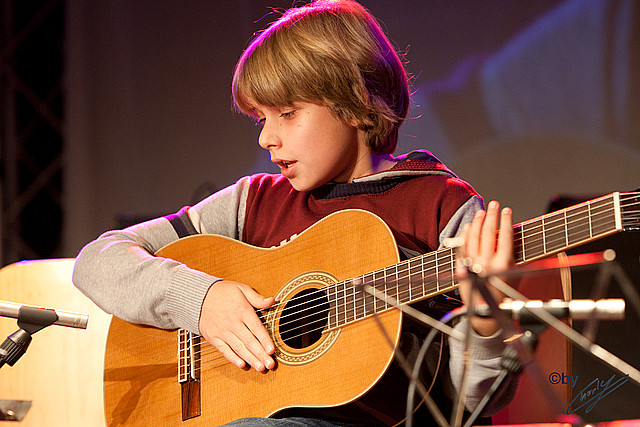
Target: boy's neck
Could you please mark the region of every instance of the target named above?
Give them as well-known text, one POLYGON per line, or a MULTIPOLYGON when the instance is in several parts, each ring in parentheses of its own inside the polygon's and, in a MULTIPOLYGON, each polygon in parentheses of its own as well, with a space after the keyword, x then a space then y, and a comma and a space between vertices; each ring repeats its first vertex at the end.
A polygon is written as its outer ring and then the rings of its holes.
POLYGON ((391 154, 375 154, 370 152, 368 148, 366 148, 367 153, 363 153, 361 149, 360 160, 356 161, 353 169, 352 169, 348 178, 343 180, 337 179, 333 182, 351 182, 355 179, 385 171, 390 169, 396 165, 397 161, 391 154))
POLYGON ((376 155, 378 154, 371 154, 371 174, 372 174, 388 170, 395 166, 397 162, 395 158, 389 154, 376 155))

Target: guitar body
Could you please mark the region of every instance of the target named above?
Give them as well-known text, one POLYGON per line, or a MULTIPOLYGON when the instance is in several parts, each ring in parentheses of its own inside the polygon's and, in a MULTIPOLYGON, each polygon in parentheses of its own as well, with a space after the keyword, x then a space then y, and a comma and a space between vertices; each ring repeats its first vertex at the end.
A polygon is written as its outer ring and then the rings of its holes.
MULTIPOLYGON (((381 325, 395 346, 399 340, 402 314, 396 310, 388 310, 374 317, 369 316, 340 328, 331 328, 313 343, 292 346, 280 336, 278 327, 270 331, 277 348, 277 368, 264 373, 240 369, 228 362, 208 343, 201 344, 199 414, 185 421, 191 425, 220 425, 239 418, 270 415, 288 407, 326 407, 342 405, 357 399, 373 387, 383 375, 392 361, 394 350, 381 331, 381 325)), ((315 289, 397 263, 398 255, 395 241, 388 227, 378 217, 365 211, 347 210, 328 216, 282 247, 269 249, 257 248, 228 238, 211 235, 192 236, 177 241, 160 250, 157 255, 177 260, 191 267, 217 276, 247 284, 266 296, 275 296, 277 302, 286 302, 306 289, 315 289)), ((183 422, 182 405, 197 397, 184 398, 177 377, 177 333, 129 324, 114 317, 107 340, 104 382, 107 425, 175 426, 183 422)))

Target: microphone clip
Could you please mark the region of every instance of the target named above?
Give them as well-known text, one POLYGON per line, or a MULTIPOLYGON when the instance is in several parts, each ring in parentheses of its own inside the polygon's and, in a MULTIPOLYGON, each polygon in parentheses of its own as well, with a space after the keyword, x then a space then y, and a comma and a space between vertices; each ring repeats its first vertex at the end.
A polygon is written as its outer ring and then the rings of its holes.
POLYGON ((56 322, 58 317, 55 311, 41 308, 22 306, 18 312, 17 322, 20 329, 8 336, 0 346, 0 368, 5 364, 12 366, 19 360, 26 351, 31 343, 33 334, 56 322))

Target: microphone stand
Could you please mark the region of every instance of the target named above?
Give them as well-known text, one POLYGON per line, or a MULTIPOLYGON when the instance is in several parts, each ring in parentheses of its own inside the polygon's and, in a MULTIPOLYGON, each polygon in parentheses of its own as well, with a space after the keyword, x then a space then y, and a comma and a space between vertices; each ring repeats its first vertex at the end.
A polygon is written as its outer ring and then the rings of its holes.
MULTIPOLYGON (((468 260, 463 260, 468 271, 469 278, 471 282, 471 294, 473 299, 474 290, 478 290, 489 307, 500 328, 503 338, 508 345, 504 349, 501 362, 502 370, 466 422, 465 427, 471 426, 486 407, 495 393, 509 376, 519 375, 525 365, 534 371, 533 377, 545 396, 548 403, 558 414, 563 411, 556 393, 548 384, 541 380, 542 375, 533 355, 537 344, 538 336, 546 327, 543 323, 526 325, 530 327, 522 333, 518 333, 513 324, 499 308, 496 301, 487 288, 487 281, 496 276, 481 277, 473 266, 468 264, 468 260)), ((463 404, 463 390, 461 390, 457 404, 456 422, 451 425, 461 425, 461 419, 463 404)), ((474 314, 474 309, 468 309, 467 314, 469 320, 474 314)), ((514 289, 502 281, 505 288, 514 289)), ((471 325, 469 325, 468 335, 471 333, 471 325)), ((472 300, 469 307, 473 307, 472 300)), ((467 376, 465 371, 463 377, 467 376)), ((466 372, 466 363, 464 368, 466 372)))
POLYGON ((17 323, 19 327, 17 331, 8 336, 0 346, 0 368, 6 363, 12 367, 26 351, 32 339, 32 335, 57 321, 58 317, 55 311, 40 308, 23 306, 19 310, 17 323))
MULTIPOLYGON (((617 371, 640 385, 640 371, 593 342, 587 337, 579 333, 549 313, 543 310, 533 310, 529 312, 536 318, 525 322, 520 322, 525 331, 522 336, 513 343, 519 343, 523 340, 534 350, 537 343, 537 335, 549 326, 555 329, 570 341, 593 357, 617 371)), ((496 276, 488 276, 481 280, 471 271, 473 288, 479 289, 494 315, 503 328, 508 325, 501 320, 504 315, 497 306, 486 286, 487 281, 508 297, 515 300, 528 301, 528 299, 496 276)), ((601 254, 588 254, 602 256, 601 260, 580 265, 580 267, 602 262, 603 269, 599 273, 599 279, 598 288, 594 294, 602 293, 604 278, 615 276, 628 297, 632 300, 634 307, 638 306, 638 295, 636 291, 629 292, 629 281, 614 260, 616 254, 606 251, 601 254)), ((524 353, 516 347, 517 354, 508 346, 503 354, 503 369, 487 394, 493 394, 511 371, 519 373, 522 369, 522 363, 518 359, 518 355, 521 359, 524 353)), ((470 426, 472 422, 487 404, 491 396, 487 395, 480 403, 465 426, 470 426)), ((556 402, 548 397, 555 393, 544 380, 537 380, 538 385, 552 394, 544 393, 552 407, 557 407, 556 402)), ((504 276, 517 276, 535 270, 516 267, 512 272, 507 272, 504 276)), ((596 317, 592 317, 587 326, 586 334, 593 334, 594 329, 593 324, 596 317)), ((538 379, 542 377, 537 373, 531 377, 538 379)), ((564 409, 560 410, 554 409, 557 413, 565 413, 564 409)), ((558 267, 540 269, 551 270, 558 267)), ((526 357, 524 365, 528 365, 526 357)))
MULTIPOLYGON (((509 344, 503 352, 502 361, 503 369, 467 421, 464 427, 471 426, 509 375, 517 375, 521 373, 524 366, 532 370, 532 377, 555 412, 560 414, 566 411, 561 406, 556 393, 543 378, 542 374, 533 356, 539 334, 549 326, 555 329, 580 348, 631 379, 640 385, 640 371, 631 366, 596 344, 544 310, 531 310, 536 319, 520 323, 525 330, 521 333, 517 333, 512 323, 500 309, 487 287, 487 282, 513 300, 528 301, 528 299, 495 275, 480 276, 474 266, 463 260, 468 270, 472 286, 472 296, 474 290, 478 290, 489 307, 501 328, 502 335, 509 344)), ((449 319, 438 321, 397 302, 391 297, 369 285, 353 283, 364 291, 434 328, 431 332, 438 330, 452 336, 454 339, 461 340, 460 333, 446 325, 449 319)), ((616 256, 606 251, 582 256, 574 256, 577 261, 570 267, 584 267, 600 263, 610 264, 616 256)), ((621 286, 630 298, 635 308, 640 309, 640 298, 637 292, 629 291, 630 283, 617 264, 613 263, 612 269, 606 269, 607 277, 614 276, 621 282, 621 286)), ((549 264, 545 259, 537 262, 534 268, 528 267, 516 267, 499 275, 507 277, 516 277, 539 271, 555 270, 564 267, 549 264)), ((463 404, 464 382, 466 375, 466 363, 463 369, 463 382, 460 395, 454 411, 452 425, 460 425, 463 404)), ((440 427, 448 425, 441 414, 427 394, 425 401, 440 427)), ((404 368, 412 382, 411 389, 414 393, 416 387, 425 398, 425 388, 408 369, 404 368)), ((467 310, 466 316, 473 316, 473 310, 467 310)), ((406 421, 409 426, 412 418, 408 416, 406 421)), ((471 326, 467 332, 471 334, 471 326)), ((468 305, 473 306, 473 300, 468 305)))
MULTIPOLYGON (((78 328, 86 328, 87 315, 76 316, 71 313, 61 312, 60 316, 55 310, 29 306, 12 307, 17 305, 10 303, 4 303, 0 308, 0 316, 13 317, 17 318, 18 330, 7 337, 0 347, 0 368, 6 364, 13 366, 24 354, 31 343, 33 334, 53 324, 78 328)), ((30 400, 0 400, 0 421, 22 421, 32 404, 30 400)))
MULTIPOLYGON (((502 369, 500 373, 496 378, 466 422, 464 427, 471 427, 475 421, 484 410, 492 398, 495 393, 509 376, 516 376, 521 374, 524 369, 524 366, 519 357, 517 350, 512 345, 507 345, 503 351, 501 358, 501 363, 502 369)), ((539 334, 545 330, 549 326, 542 322, 530 321, 521 325, 524 330, 521 335, 517 338, 530 354, 533 355, 537 347, 539 334)), ((555 407, 556 400, 549 400, 555 407)))
MULTIPOLYGON (((440 331, 446 334, 452 335, 458 339, 463 339, 462 334, 445 324, 407 305, 402 305, 394 298, 383 292, 379 291, 371 285, 365 285, 358 281, 354 281, 354 285, 364 292, 369 294, 377 298, 398 309, 404 313, 432 327, 432 331, 440 331)), ((407 360, 401 352, 396 349, 394 355, 405 375, 410 379, 413 390, 417 388, 427 407, 433 416, 436 423, 441 427, 449 427, 449 425, 441 412, 418 377, 413 375, 413 371, 407 360)), ((392 349, 394 344, 375 314, 374 318, 378 324, 384 337, 392 349)), ((412 426, 412 416, 409 414, 406 419, 407 426, 412 426)))
MULTIPOLYGON (((592 342, 584 336, 543 310, 530 311, 535 316, 541 321, 555 329, 577 346, 589 354, 593 357, 611 367, 623 375, 628 375, 636 384, 640 385, 640 371, 598 345, 592 342)), ((495 287, 509 297, 516 300, 529 301, 526 297, 515 290, 496 277, 488 277, 489 282, 495 287)))

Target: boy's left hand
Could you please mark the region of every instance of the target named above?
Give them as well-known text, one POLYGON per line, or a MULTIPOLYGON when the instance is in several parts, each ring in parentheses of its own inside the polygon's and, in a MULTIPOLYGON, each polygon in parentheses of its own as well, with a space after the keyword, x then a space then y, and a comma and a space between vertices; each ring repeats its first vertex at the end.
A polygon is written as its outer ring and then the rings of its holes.
MULTIPOLYGON (((499 202, 491 201, 488 206, 486 211, 478 211, 470 224, 465 224, 460 235, 464 240, 464 244, 458 251, 456 270, 457 277, 461 278, 460 291, 464 303, 468 304, 471 300, 471 283, 467 278, 469 273, 461 260, 467 259, 475 269, 479 269, 481 276, 498 274, 507 270, 514 265, 512 212, 510 208, 504 208, 500 211, 499 202), (498 233, 498 221, 500 226, 498 233)), ((471 321, 475 331, 482 336, 491 336, 499 329, 497 322, 493 319, 473 317, 471 321)), ((498 303, 503 299, 504 295, 489 284, 489 290, 498 303)), ((475 292, 473 300, 474 303, 480 302, 482 298, 479 292, 475 292)))

